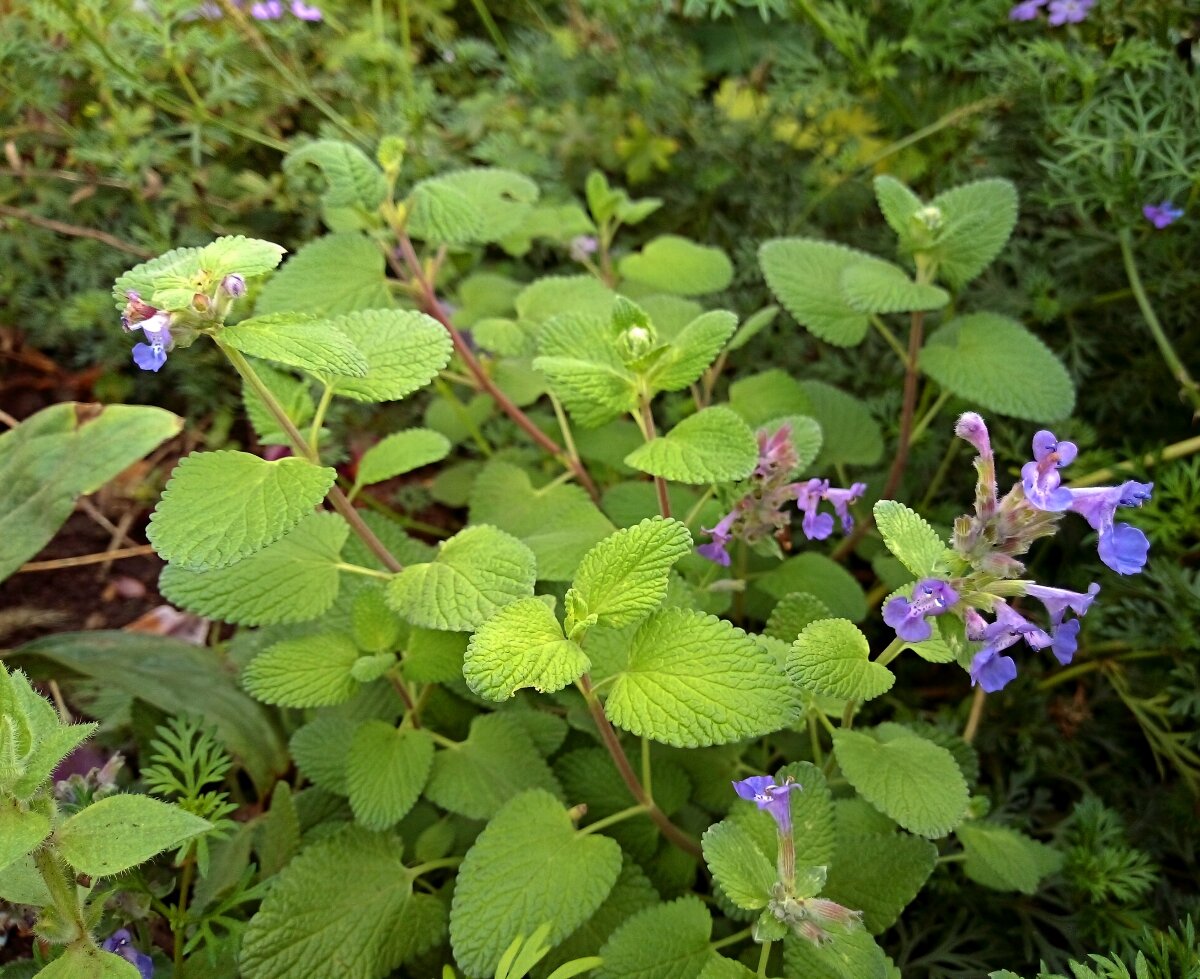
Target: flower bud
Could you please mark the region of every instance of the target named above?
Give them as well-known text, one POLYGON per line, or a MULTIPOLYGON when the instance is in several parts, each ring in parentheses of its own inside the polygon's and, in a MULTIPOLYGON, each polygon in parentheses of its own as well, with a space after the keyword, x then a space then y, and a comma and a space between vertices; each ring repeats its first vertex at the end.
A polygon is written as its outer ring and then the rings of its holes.
POLYGON ((246 290, 245 280, 243 276, 235 272, 224 277, 221 283, 221 288, 225 293, 234 298, 240 298, 245 294, 246 290))

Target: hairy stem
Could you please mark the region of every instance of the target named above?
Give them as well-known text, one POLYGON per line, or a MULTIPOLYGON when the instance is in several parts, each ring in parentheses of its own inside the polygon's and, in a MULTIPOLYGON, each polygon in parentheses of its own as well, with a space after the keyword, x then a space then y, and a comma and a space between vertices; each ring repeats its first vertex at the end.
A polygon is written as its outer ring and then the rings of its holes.
POLYGON ((79 904, 75 882, 70 876, 65 865, 53 847, 45 847, 34 852, 34 860, 36 869, 44 882, 49 893, 56 911, 61 919, 72 924, 77 929, 73 941, 89 938, 89 932, 84 922, 81 908, 79 904))
POLYGON ((968 744, 972 743, 977 733, 981 721, 986 694, 981 686, 976 685, 968 719, 962 737, 968 744))
MULTIPOLYGON (((656 429, 649 398, 643 395, 640 399, 640 427, 645 441, 650 443, 656 436, 656 429)), ((666 481, 660 476, 655 475, 653 478, 659 503, 661 515, 666 518, 670 518, 672 514, 666 481)))

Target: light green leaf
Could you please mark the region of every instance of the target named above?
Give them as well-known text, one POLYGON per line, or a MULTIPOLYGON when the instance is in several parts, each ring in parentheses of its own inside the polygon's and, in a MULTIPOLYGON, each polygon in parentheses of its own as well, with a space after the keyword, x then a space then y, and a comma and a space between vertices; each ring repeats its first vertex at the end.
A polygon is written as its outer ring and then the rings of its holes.
POLYGON ((933 575, 946 551, 946 545, 930 525, 917 513, 899 502, 888 500, 879 500, 874 506, 873 511, 876 523, 888 548, 908 569, 917 578, 933 575))
POLYGON ((999 254, 1011 234, 1017 220, 1017 194, 1015 186, 1007 180, 992 178, 978 181, 954 188, 935 197, 930 204, 942 212, 942 227, 932 254, 937 260, 939 275, 955 290, 977 276, 999 254))
POLYGON ((1003 891, 1016 891, 1026 894, 1035 894, 1041 881, 1061 867, 1062 855, 1051 847, 1008 827, 993 823, 969 821, 956 828, 956 835, 963 846, 966 856, 963 870, 969 878, 984 886, 1003 891))
POLYGON ((52 962, 36 974, 36 979, 140 979, 141 974, 135 966, 120 956, 103 950, 93 945, 73 945, 68 947, 62 956, 52 962))
POLYGON ((629 919, 613 933, 600 952, 604 962, 596 975, 596 979, 697 979, 712 954, 709 944, 711 938, 712 922, 708 911, 698 897, 690 896, 642 911, 629 919))
POLYGON ((714 616, 671 607, 652 615, 635 634, 626 667, 618 674, 605 703, 605 712, 614 724, 633 733, 676 746, 695 747, 742 740, 777 731, 795 719, 796 703, 783 685, 773 656, 743 631, 714 616))
POLYGON ((198 259, 201 269, 208 273, 214 282, 218 282, 227 275, 236 273, 248 278, 265 274, 278 266, 287 249, 269 241, 237 235, 221 237, 199 250, 198 259))
POLYGON ((759 579, 757 585, 770 596, 780 599, 792 593, 803 592, 811 594, 825 605, 833 615, 860 622, 867 614, 865 596, 856 579, 840 565, 823 555, 810 551, 791 557, 759 579))
POLYGON ((430 773, 434 755, 434 742, 424 730, 408 728, 396 728, 382 721, 368 721, 356 729, 346 761, 346 782, 350 804, 357 822, 369 829, 382 830, 391 827, 406 815, 416 803, 430 773))
POLYGON ((367 373, 367 360, 347 336, 328 322, 306 313, 284 312, 254 317, 228 328, 221 333, 221 342, 246 354, 314 372, 362 378, 367 373))
POLYGON ((949 303, 950 295, 939 287, 913 282, 902 268, 880 260, 864 261, 844 267, 839 280, 839 287, 842 295, 851 307, 862 312, 877 314, 941 309, 949 303))
POLYGON ((729 391, 729 406, 739 414, 752 427, 756 429, 770 421, 787 416, 812 414, 811 402, 800 383, 780 369, 772 369, 732 381, 729 391))
POLYGON ((811 594, 801 592, 785 595, 772 611, 765 630, 766 635, 791 644, 806 627, 817 620, 834 618, 827 605, 811 594))
POLYGON ((515 232, 527 219, 539 195, 537 185, 521 174, 496 168, 474 168, 447 173, 420 181, 413 188, 409 201, 408 232, 420 240, 450 244, 482 243, 500 240, 515 232))
POLYGON ((160 408, 122 405, 97 406, 64 401, 44 409, 0 435, 0 581, 43 548, 74 511, 76 496, 95 491, 182 428, 182 419, 160 408))
POLYGON ((506 606, 481 625, 469 642, 463 668, 465 680, 473 692, 490 700, 501 701, 511 698, 518 689, 531 687, 541 692, 554 692, 572 683, 588 670, 590 663, 587 656, 576 643, 564 638, 562 629, 550 608, 538 598, 530 597, 506 606))
POLYGON ((551 276, 540 278, 525 287, 515 299, 514 304, 519 320, 539 324, 566 314, 580 314, 593 317, 600 322, 607 324, 617 295, 610 288, 591 275, 551 276))
POLYGON ((866 253, 828 242, 799 238, 767 240, 759 249, 759 262, 771 291, 798 322, 820 338, 839 346, 855 346, 863 340, 869 327, 869 316, 849 303, 838 286, 846 269, 859 263, 880 261, 866 253))
POLYGON ((739 908, 754 910, 765 907, 771 895, 771 889, 779 878, 772 857, 762 850, 754 836, 736 821, 726 820, 711 826, 702 836, 702 846, 705 860, 714 879, 726 896, 739 908))
POLYGON ((889 691, 896 678, 886 667, 869 660, 870 647, 867 639, 852 623, 844 619, 824 619, 809 624, 794 642, 787 658, 787 672, 792 681, 811 692, 844 700, 871 700, 889 691))
POLYGON ((772 324, 779 312, 779 306, 769 305, 754 313, 742 323, 728 343, 727 350, 732 351, 739 349, 747 343, 760 332, 772 324))
POLYGON ((353 639, 358 648, 376 654, 387 654, 385 658, 389 662, 393 660, 392 654, 400 641, 402 623, 386 604, 381 587, 366 587, 355 598, 351 615, 353 639))
POLYGON ((187 569, 200 571, 226 567, 282 538, 319 504, 334 481, 335 471, 293 456, 270 463, 248 453, 224 450, 213 452, 196 452, 182 459, 176 467, 151 518, 146 535, 161 557, 187 569))
POLYGON ((960 769, 949 751, 895 724, 883 724, 873 734, 841 729, 833 734, 837 761, 847 779, 863 798, 911 832, 931 838, 944 837, 961 822, 966 810, 968 790, 960 769))
POLYGON ((985 312, 958 317, 945 325, 930 338, 921 352, 919 363, 921 370, 946 389, 971 403, 1002 414, 1037 422, 1052 422, 1067 417, 1073 408, 1075 399, 1074 386, 1064 366, 1046 345, 1016 321, 998 314, 985 312))
POLYGON ((327 792, 343 796, 348 795, 346 763, 357 727, 355 722, 337 714, 325 713, 300 728, 293 734, 289 744, 291 755, 304 777, 327 792))
MULTIPOLYGON (((155 294, 159 289, 180 289, 190 286, 193 294, 201 284, 200 247, 175 248, 124 273, 115 281, 112 292, 113 300, 118 310, 123 310, 128 302, 127 292, 133 291, 139 294, 143 300, 160 308, 166 308, 161 302, 157 302, 155 294)), ((186 308, 192 300, 189 293, 185 303, 175 308, 186 308)))
POLYGON ((456 883, 450 917, 450 939, 456 962, 467 976, 483 979, 493 974, 506 948, 516 939, 549 922, 548 945, 558 944, 596 912, 612 889, 621 868, 621 852, 616 842, 601 835, 580 835, 562 804, 549 793, 534 790, 518 795, 496 814, 464 858, 456 883))
POLYGON ((840 931, 833 935, 833 941, 821 946, 790 934, 785 940, 784 949, 785 971, 787 975, 801 976, 805 979, 888 979, 888 961, 883 951, 865 929, 859 928, 852 931, 840 931))
POLYGON ((559 798, 561 791, 551 771, 519 719, 505 713, 481 714, 472 722, 468 739, 460 744, 437 752, 425 794, 429 800, 444 809, 472 819, 489 819, 511 799, 527 790, 540 789, 559 798))
POLYGON ((34 850, 50 834, 50 824, 48 818, 41 813, 33 811, 22 811, 13 801, 0 802, 0 871, 34 850))
POLYGON ((665 435, 654 439, 630 453, 625 460, 627 465, 656 476, 691 484, 702 484, 743 479, 753 471, 759 457, 754 432, 730 409, 718 406, 703 409, 682 421, 665 435))
POLYGON ((256 313, 303 312, 323 316, 333 316, 357 310, 387 308, 393 305, 386 278, 384 251, 367 236, 355 233, 339 233, 318 238, 304 245, 265 284, 256 302, 256 313))
POLYGON ((274 644, 255 657, 243 671, 242 682, 247 691, 262 702, 292 707, 320 706, 340 703, 348 699, 359 687, 350 672, 359 654, 351 639, 339 633, 319 633, 274 644))
POLYGON ((646 285, 663 292, 687 296, 700 295, 719 291, 728 287, 733 277, 733 266, 725 252, 718 248, 700 245, 689 239, 674 235, 662 235, 648 242, 639 252, 623 257, 617 265, 621 276, 646 285))
POLYGON ((384 174, 366 154, 352 144, 338 140, 324 139, 309 143, 287 154, 283 163, 283 169, 289 176, 299 174, 308 164, 317 167, 329 184, 322 198, 323 205, 333 208, 357 208, 374 213, 387 195, 388 185, 384 174))
POLYGON ((377 979, 392 972, 402 961, 438 943, 444 933, 444 921, 434 909, 439 902, 421 902, 422 895, 412 896, 412 877, 402 861, 402 843, 395 837, 352 827, 304 849, 279 875, 244 933, 240 966, 245 979, 307 979, 315 971, 344 979, 377 979))
POLYGON ((800 385, 809 400, 810 408, 806 413, 817 420, 823 432, 823 450, 815 464, 823 467, 841 465, 875 465, 883 456, 883 440, 879 425, 862 401, 832 386, 819 381, 804 381, 800 385))
POLYGON ((935 845, 922 838, 895 832, 863 834, 844 833, 839 825, 836 850, 823 895, 853 910, 862 910, 866 929, 877 936, 893 925, 903 910, 918 894, 935 867, 938 851, 935 845))
POLYGON ((466 633, 460 632, 431 630, 413 627, 410 631, 408 645, 404 655, 403 668, 406 679, 423 683, 446 683, 461 677, 465 652, 469 638, 466 633))
POLYGON ((500 608, 521 598, 532 595, 536 574, 536 562, 531 550, 514 537, 488 525, 474 525, 466 528, 444 543, 433 562, 408 566, 389 583, 387 596, 390 606, 414 624, 428 628, 455 631, 475 630, 500 608))
POLYGON ((696 979, 755 979, 755 973, 745 966, 735 960, 723 957, 714 952, 696 979))
POLYGON ((548 581, 568 581, 575 573, 585 554, 598 542, 614 532, 614 527, 580 487, 566 484, 552 484, 535 489, 525 471, 508 462, 490 462, 476 479, 470 498, 470 522, 491 524, 521 540, 536 556, 538 578, 548 581))
POLYGON ((399 400, 428 384, 448 364, 452 351, 452 341, 444 327, 426 314, 410 310, 367 310, 348 314, 331 321, 331 325, 345 334, 364 356, 367 363, 366 375, 360 378, 328 377, 336 394, 360 401, 374 402, 399 400))
POLYGON ((539 356, 533 360, 533 367, 547 376, 555 394, 579 424, 585 427, 597 427, 633 409, 637 402, 636 379, 624 363, 613 342, 609 320, 595 312, 562 314, 553 318, 542 328, 538 338, 539 356))
POLYGON ((724 310, 714 310, 701 315, 689 323, 670 340, 667 352, 650 370, 648 380, 652 391, 673 391, 682 390, 697 380, 719 355, 737 325, 737 315, 724 310))
POLYGON ((359 462, 355 485, 367 485, 380 482, 442 460, 449 454, 451 447, 449 440, 442 434, 428 429, 416 428, 394 433, 386 437, 366 451, 359 462))
POLYGON ((568 629, 575 625, 571 618, 573 601, 581 603, 585 616, 596 615, 600 625, 617 627, 637 623, 659 605, 666 593, 670 568, 691 550, 692 537, 681 521, 656 517, 645 519, 635 526, 618 531, 594 546, 584 557, 575 576, 574 585, 567 597, 568 629))
POLYGON ((339 589, 338 562, 350 528, 333 513, 311 513, 281 539, 237 563, 209 571, 194 571, 168 563, 159 578, 160 592, 175 605, 203 616, 243 625, 263 625, 311 620, 331 608, 339 589))
POLYGON ((924 206, 921 199, 899 180, 887 174, 879 174, 874 179, 873 184, 878 205, 887 223, 904 243, 912 234, 911 219, 924 206))
POLYGON ((55 830, 57 851, 78 871, 93 877, 111 876, 143 862, 155 855, 211 828, 211 823, 176 806, 145 796, 121 793, 94 802, 68 819, 55 830))

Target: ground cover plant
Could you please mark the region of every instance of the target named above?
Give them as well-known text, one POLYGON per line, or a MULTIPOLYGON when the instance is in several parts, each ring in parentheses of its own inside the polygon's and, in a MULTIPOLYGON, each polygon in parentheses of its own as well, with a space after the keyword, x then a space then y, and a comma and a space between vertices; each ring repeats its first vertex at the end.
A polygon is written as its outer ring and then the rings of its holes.
POLYGON ((1195 386, 1186 305, 1198 288, 1188 214, 1198 177, 1189 20, 1160 4, 897 4, 496 6, 216 4, 44 4, 13 16, 8 74, 74 59, 62 77, 14 93, 4 214, 23 228, 5 247, 38 274, 12 278, 6 298, 29 313, 8 348, 18 366, 0 440, 0 576, 8 576, 0 708, 0 890, 12 953, 0 976, 633 976, 1195 976, 1197 751, 1195 386), (158 558, 149 587, 167 603, 130 629, 54 630, 26 606, 25 582, 74 564, 41 553, 80 514, 113 532, 105 560, 138 531, 158 558), (60 91, 100 82, 96 111, 59 107, 60 91), (21 134, 35 121, 56 139, 35 149, 21 134))

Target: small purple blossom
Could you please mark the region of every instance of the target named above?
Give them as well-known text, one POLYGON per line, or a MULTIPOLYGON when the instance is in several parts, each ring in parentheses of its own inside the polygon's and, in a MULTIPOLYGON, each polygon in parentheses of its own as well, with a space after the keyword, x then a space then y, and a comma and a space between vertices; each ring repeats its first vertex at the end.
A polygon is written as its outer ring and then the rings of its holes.
POLYGON ((1080 617, 1084 616, 1101 588, 1098 584, 1092 582, 1086 594, 1032 583, 1025 588, 1025 594, 1042 602, 1049 614, 1052 625, 1056 627, 1062 623, 1068 608, 1080 617))
POLYGON ((802 786, 796 782, 788 780, 782 785, 775 784, 771 776, 750 776, 744 780, 732 782, 732 786, 739 797, 754 802, 760 810, 766 810, 776 822, 781 834, 789 835, 792 829, 790 794, 792 790, 801 790, 802 786))
POLYGON ((992 450, 989 433, 984 420, 980 415, 974 412, 965 412, 958 419, 955 429, 955 435, 969 442, 982 457, 992 457, 992 450))
POLYGON ((1076 618, 1063 622, 1053 629, 1052 634, 1051 651, 1061 665, 1069 665, 1078 646, 1078 636, 1080 629, 1080 620, 1076 618))
POLYGON ((731 559, 726 548, 732 536, 731 531, 733 524, 737 520, 738 513, 736 509, 719 521, 717 525, 712 528, 702 528, 703 532, 710 535, 712 539, 710 543, 701 545, 695 549, 700 556, 726 567, 730 565, 731 559))
POLYGON ((1114 524, 1114 516, 1118 507, 1140 506, 1152 497, 1153 483, 1142 483, 1135 480, 1130 480, 1112 487, 1093 487, 1073 490, 1069 509, 1083 517, 1099 535, 1099 556, 1106 565, 1121 574, 1132 574, 1141 571, 1147 560, 1149 542, 1143 532, 1127 524, 1114 524))
POLYGON ((971 686, 979 685, 986 693, 993 693, 1002 689, 1017 676, 1016 662, 1009 656, 1000 655, 998 650, 990 646, 987 646, 973 657, 970 668, 971 686))
POLYGON ((140 951, 132 942, 132 937, 129 931, 125 929, 120 929, 112 934, 102 945, 103 950, 119 956, 136 967, 142 979, 153 979, 154 971, 154 966, 150 956, 140 951))
POLYGON ((973 686, 978 684, 988 693, 999 691, 1017 675, 1015 660, 1000 654, 1023 638, 1034 650, 1052 647, 1054 640, 1050 635, 1026 619, 1001 600, 996 602, 995 621, 989 624, 973 609, 968 609, 965 615, 967 637, 974 641, 982 641, 986 644, 972 659, 970 674, 973 686))
POLYGON ((1098 553, 1103 563, 1119 574, 1128 575, 1142 572, 1147 560, 1149 547, 1148 538, 1141 530, 1125 523, 1118 523, 1100 535, 1098 553))
POLYGON ((589 257, 597 252, 599 246, 598 239, 592 235, 578 235, 571 240, 569 248, 569 255, 576 262, 585 263, 589 257))
POLYGON ((1058 441, 1052 432, 1042 430, 1036 433, 1032 441, 1034 460, 1022 466, 1022 484, 1027 499, 1037 509, 1050 512, 1061 512, 1069 507, 1072 500, 1072 491, 1062 485, 1058 470, 1074 461, 1078 450, 1074 443, 1067 441, 1058 441))
POLYGON ((323 20, 323 15, 319 8, 303 2, 303 0, 292 0, 291 9, 292 14, 299 19, 311 22, 318 22, 323 20))
POLYGON ((1038 15, 1040 8, 1044 6, 1047 0, 1024 0, 1011 8, 1009 12, 1009 19, 1013 21, 1027 21, 1035 19, 1038 15))
POLYGON ((1070 23, 1079 23, 1083 21, 1094 5, 1095 0, 1050 0, 1048 11, 1048 22, 1050 26, 1059 26, 1070 23))
POLYGON ((263 0, 263 2, 254 3, 250 9, 251 16, 255 19, 260 21, 280 19, 283 15, 283 7, 282 0, 263 0))
POLYGON ((1144 205, 1142 212, 1145 218, 1153 224, 1159 230, 1166 228, 1184 215, 1184 209, 1174 207, 1170 200, 1165 200, 1159 205, 1148 204, 1144 205))
POLYGON ((225 293, 234 298, 239 298, 245 295, 246 289, 245 279, 241 274, 232 273, 224 277, 221 282, 221 288, 225 293))
POLYGON ((861 496, 866 488, 866 483, 855 483, 848 489, 831 488, 828 480, 813 478, 804 482, 792 484, 791 489, 795 496, 798 508, 803 513, 802 528, 806 537, 811 540, 823 540, 833 532, 834 518, 827 513, 818 512, 819 504, 823 501, 830 502, 841 522, 843 531, 848 533, 853 527, 853 520, 848 510, 848 505, 861 496))
POLYGON ((887 603, 883 611, 884 622, 894 628, 899 638, 912 642, 924 641, 932 636, 932 626, 927 620, 926 616, 936 616, 946 613, 958 600, 958 594, 947 582, 936 579, 923 579, 914 584, 912 600, 898 596, 887 603))
MULTIPOLYGON (((157 310, 153 316, 139 323, 130 324, 129 329, 142 329, 149 343, 136 343, 132 350, 132 360, 142 370, 157 372, 166 363, 168 350, 173 342, 169 327, 171 318, 169 313, 157 310)), ((123 322, 123 329, 127 325, 123 322)))

